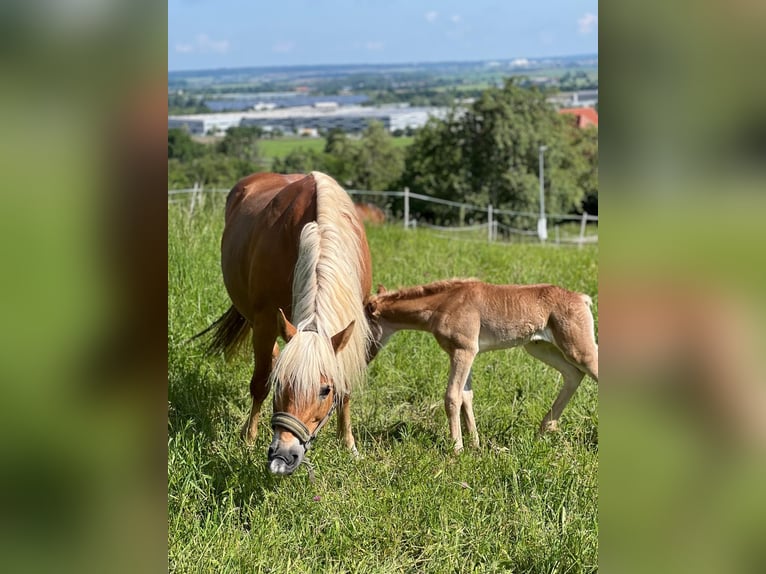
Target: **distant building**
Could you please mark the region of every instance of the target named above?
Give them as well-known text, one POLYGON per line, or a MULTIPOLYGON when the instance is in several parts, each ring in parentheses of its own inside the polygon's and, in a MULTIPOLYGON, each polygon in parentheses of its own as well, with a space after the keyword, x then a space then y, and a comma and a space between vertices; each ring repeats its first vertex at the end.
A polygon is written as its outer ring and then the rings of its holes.
POLYGON ((594 107, 598 101, 598 89, 592 89, 590 90, 580 90, 572 92, 560 92, 547 97, 547 101, 557 107, 562 108, 589 107, 594 107))
POLYGON ((583 128, 590 126, 598 127, 598 115, 595 109, 588 107, 582 107, 578 108, 564 108, 559 110, 559 114, 568 114, 576 116, 576 127, 583 128))
POLYGON ((373 108, 360 106, 341 106, 334 102, 327 101, 308 106, 267 110, 168 116, 168 128, 183 128, 195 135, 201 135, 224 132, 231 127, 240 126, 259 126, 267 130, 278 129, 285 133, 301 133, 307 130, 329 130, 335 128, 351 133, 363 131, 373 120, 382 123, 387 130, 391 131, 421 128, 432 117, 444 118, 447 113, 447 108, 391 106, 373 108))

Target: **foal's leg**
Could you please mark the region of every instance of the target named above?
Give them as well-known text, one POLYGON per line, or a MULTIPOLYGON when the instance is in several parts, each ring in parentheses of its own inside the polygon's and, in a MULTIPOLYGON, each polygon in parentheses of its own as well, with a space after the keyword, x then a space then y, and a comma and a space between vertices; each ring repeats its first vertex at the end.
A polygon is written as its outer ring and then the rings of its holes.
POLYGON ((558 430, 558 420, 567 404, 583 379, 584 373, 568 361, 557 347, 549 343, 541 341, 535 341, 524 346, 525 350, 534 357, 555 368, 563 375, 564 383, 550 410, 545 416, 540 427, 540 432, 553 431, 558 430))
POLYGON ((479 438, 476 426, 473 409, 472 372, 473 371, 469 370, 468 377, 463 388, 461 412, 463 421, 470 438, 470 446, 474 448, 479 448, 479 438))
MULTIPOLYGON (((460 421, 460 414, 463 403, 464 389, 469 377, 473 361, 476 353, 465 349, 457 349, 450 354, 450 376, 445 396, 445 409, 447 414, 450 433, 454 446, 455 453, 463 450, 463 442, 460 421)), ((470 410, 472 415, 472 406, 470 410)))
POLYGON ((255 366, 253 375, 250 384, 250 392, 252 399, 251 410, 247 420, 241 430, 241 437, 248 443, 254 442, 258 433, 258 423, 260 416, 260 409, 270 390, 268 378, 279 351, 278 347, 275 343, 275 334, 265 335, 254 328, 253 335, 253 346, 255 366))
POLYGON ((352 433, 350 418, 350 398, 347 394, 343 399, 338 414, 338 438, 343 440, 346 447, 351 450, 354 456, 358 456, 358 451, 355 445, 355 440, 352 433))

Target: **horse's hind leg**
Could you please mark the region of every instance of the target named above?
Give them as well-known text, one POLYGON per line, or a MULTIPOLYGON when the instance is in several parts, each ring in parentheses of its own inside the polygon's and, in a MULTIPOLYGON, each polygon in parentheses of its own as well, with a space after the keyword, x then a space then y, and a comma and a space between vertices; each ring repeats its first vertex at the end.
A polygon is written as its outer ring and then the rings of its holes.
MULTIPOLYGON (((463 407, 464 391, 475 355, 475 352, 463 349, 459 349, 452 352, 450 356, 451 367, 449 380, 445 396, 445 409, 447 414, 450 433, 453 442, 455 453, 463 450, 462 430, 460 424, 460 414, 463 407)), ((472 415, 472 405, 469 406, 472 415)))
POLYGON ((469 370, 468 377, 464 386, 462 394, 462 398, 461 413, 463 421, 470 438, 470 446, 473 448, 479 448, 479 438, 476 426, 473 408, 472 371, 469 370))
POLYGON ((532 356, 553 367, 562 374, 564 381, 563 385, 551 408, 545 416, 540 426, 540 432, 553 431, 558 430, 558 421, 563 411, 584 377, 584 373, 567 360, 560 350, 552 344, 541 341, 535 341, 524 346, 525 350, 532 356))
POLYGON ((253 443, 257 437, 261 406, 269 392, 269 375, 280 349, 275 343, 275 335, 264 341, 254 330, 253 337, 253 345, 255 366, 253 375, 250 384, 250 393, 252 400, 251 411, 240 433, 245 442, 253 443))

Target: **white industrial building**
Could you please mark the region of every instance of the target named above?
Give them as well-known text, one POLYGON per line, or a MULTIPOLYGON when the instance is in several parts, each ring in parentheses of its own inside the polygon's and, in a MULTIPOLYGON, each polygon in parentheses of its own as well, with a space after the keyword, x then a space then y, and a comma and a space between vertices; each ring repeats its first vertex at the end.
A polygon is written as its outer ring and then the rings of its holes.
POLYGON ((200 135, 224 132, 231 127, 240 126, 259 126, 267 130, 278 129, 286 133, 297 133, 313 130, 327 130, 338 128, 350 133, 363 131, 373 120, 382 123, 388 131, 415 129, 423 126, 430 117, 444 118, 447 112, 447 108, 425 107, 388 106, 383 107, 341 106, 332 101, 311 106, 283 108, 269 110, 232 112, 208 114, 178 115, 168 117, 168 128, 186 128, 191 134, 200 135))

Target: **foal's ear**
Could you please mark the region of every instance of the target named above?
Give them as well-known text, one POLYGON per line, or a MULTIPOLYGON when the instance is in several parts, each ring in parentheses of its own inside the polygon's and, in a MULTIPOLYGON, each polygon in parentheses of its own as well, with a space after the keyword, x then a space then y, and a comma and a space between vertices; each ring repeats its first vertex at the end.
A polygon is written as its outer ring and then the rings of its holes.
POLYGON ((377 319, 381 313, 378 310, 378 304, 374 297, 371 297, 368 301, 365 306, 365 310, 368 320, 372 318, 373 319, 377 319))
POLYGON ((297 331, 295 327, 287 319, 284 314, 283 310, 280 308, 278 311, 278 324, 279 334, 285 342, 289 342, 297 331))
POLYGON ((387 291, 383 284, 378 284, 377 291, 377 295, 380 295, 386 293, 387 291))
POLYGON ((336 354, 340 351, 345 347, 349 340, 355 324, 355 321, 352 320, 343 330, 331 337, 331 340, 334 351, 336 354))

